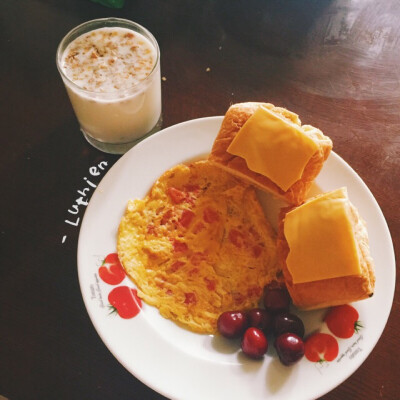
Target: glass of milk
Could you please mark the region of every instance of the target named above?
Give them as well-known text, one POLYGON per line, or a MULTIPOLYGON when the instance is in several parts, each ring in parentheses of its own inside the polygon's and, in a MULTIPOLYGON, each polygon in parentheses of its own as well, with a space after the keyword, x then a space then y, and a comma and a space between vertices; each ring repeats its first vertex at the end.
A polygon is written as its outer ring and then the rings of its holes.
POLYGON ((155 38, 147 29, 132 21, 116 18, 105 18, 86 22, 71 30, 62 40, 57 51, 57 65, 82 131, 88 142, 98 149, 108 153, 123 154, 139 141, 160 129, 162 121, 161 93, 160 58, 159 47, 155 38))

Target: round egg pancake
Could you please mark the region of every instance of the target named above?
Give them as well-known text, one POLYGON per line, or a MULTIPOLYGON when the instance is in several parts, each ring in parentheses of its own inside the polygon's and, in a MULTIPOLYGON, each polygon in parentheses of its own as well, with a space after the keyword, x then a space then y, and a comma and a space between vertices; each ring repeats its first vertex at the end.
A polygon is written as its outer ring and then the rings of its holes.
POLYGON ((216 333, 217 319, 222 312, 234 309, 248 309, 258 305, 264 286, 277 278, 280 272, 277 265, 275 235, 265 217, 254 188, 206 161, 201 161, 186 165, 177 165, 163 174, 155 183, 147 196, 143 199, 130 200, 119 227, 118 236, 118 253, 123 267, 137 286, 139 296, 147 303, 158 308, 163 316, 194 332, 205 333, 216 333))

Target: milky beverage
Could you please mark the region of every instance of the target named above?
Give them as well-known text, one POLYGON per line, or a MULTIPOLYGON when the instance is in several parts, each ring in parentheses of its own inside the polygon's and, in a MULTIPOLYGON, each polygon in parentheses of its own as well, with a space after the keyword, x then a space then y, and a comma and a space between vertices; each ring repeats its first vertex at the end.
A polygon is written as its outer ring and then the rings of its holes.
POLYGON ((71 102, 82 129, 86 134, 98 141, 108 143, 127 143, 138 139, 152 130, 158 122, 161 115, 161 89, 160 70, 157 51, 152 43, 140 33, 121 27, 104 27, 84 34, 78 37, 69 44, 63 53, 61 61, 61 69, 69 80, 64 80, 71 102))

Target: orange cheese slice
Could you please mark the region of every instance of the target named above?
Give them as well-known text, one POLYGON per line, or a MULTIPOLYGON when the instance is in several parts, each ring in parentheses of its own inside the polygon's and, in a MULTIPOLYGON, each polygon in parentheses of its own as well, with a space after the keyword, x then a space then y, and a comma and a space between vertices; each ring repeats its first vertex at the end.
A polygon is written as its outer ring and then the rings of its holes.
POLYGON ((286 191, 297 181, 301 178, 306 165, 318 148, 317 144, 309 137, 304 133, 301 127, 287 120, 264 107, 260 106, 241 128, 227 149, 228 153, 244 158, 249 169, 267 177, 283 190, 286 191))
POLYGON ((286 262, 294 284, 316 281, 327 279, 361 274, 358 250, 350 217, 350 206, 346 188, 341 188, 318 197, 300 206, 286 214, 284 222, 284 234, 290 250, 286 262))

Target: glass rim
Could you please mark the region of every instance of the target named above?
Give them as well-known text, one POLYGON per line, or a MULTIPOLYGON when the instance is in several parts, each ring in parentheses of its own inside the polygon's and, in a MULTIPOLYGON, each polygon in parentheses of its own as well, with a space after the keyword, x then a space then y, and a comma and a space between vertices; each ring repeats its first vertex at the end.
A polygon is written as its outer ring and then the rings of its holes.
POLYGON ((82 92, 96 96, 107 95, 117 95, 128 92, 146 83, 154 74, 160 62, 160 51, 158 43, 153 34, 145 27, 133 21, 127 19, 112 17, 105 18, 100 18, 87 21, 80 24, 68 31, 61 40, 57 48, 56 55, 56 64, 59 72, 63 79, 75 89, 82 92), (146 38, 150 40, 151 44, 155 47, 156 53, 156 59, 152 69, 148 75, 142 80, 133 85, 128 88, 125 88, 114 91, 105 91, 103 92, 85 89, 78 85, 66 75, 61 67, 60 63, 63 54, 66 48, 69 44, 65 45, 65 44, 74 34, 79 32, 83 28, 92 24, 97 24, 99 25, 104 24, 104 26, 98 26, 78 34, 73 40, 84 34, 96 29, 100 29, 103 27, 119 27, 124 28, 135 27, 142 31, 140 34, 144 33, 146 38))

